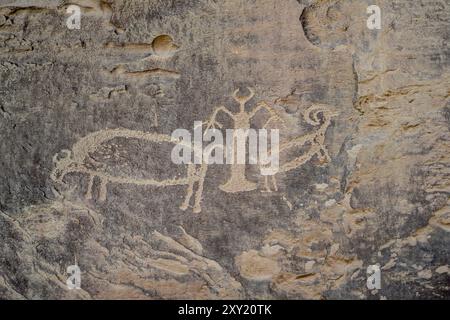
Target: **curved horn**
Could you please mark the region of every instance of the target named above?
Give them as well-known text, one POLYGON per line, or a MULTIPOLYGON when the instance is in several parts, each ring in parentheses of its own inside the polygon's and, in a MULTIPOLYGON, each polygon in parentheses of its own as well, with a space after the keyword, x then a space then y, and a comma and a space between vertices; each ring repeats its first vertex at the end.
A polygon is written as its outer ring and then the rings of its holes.
POLYGON ((252 99, 255 94, 254 90, 252 88, 248 87, 247 88, 250 93, 248 96, 239 96, 237 95, 240 90, 240 89, 235 90, 233 94, 233 98, 240 104, 244 104, 247 102, 252 99))
POLYGON ((72 151, 67 149, 63 149, 62 151, 61 149, 61 154, 65 155, 65 157, 70 157, 72 153, 72 151))
POLYGON ((315 126, 321 124, 321 120, 318 117, 318 113, 322 113, 324 117, 330 116, 331 114, 330 113, 329 106, 322 104, 316 104, 314 105, 313 105, 304 112, 304 120, 309 124, 315 126))

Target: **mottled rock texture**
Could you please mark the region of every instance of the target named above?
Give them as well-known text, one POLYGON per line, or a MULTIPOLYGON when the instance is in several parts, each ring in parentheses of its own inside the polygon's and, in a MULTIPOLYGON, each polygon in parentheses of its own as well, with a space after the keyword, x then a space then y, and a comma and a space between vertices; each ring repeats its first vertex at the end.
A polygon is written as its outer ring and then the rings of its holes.
MULTIPOLYGON (((340 0, 141 0, 69 1, 81 7, 81 30, 69 30, 66 26, 68 1, 36 0, 0 0, 0 297, 7 299, 168 299, 172 298, 333 299, 449 299, 450 295, 450 2, 446 0, 340 0), (280 129, 282 142, 305 136, 310 145, 299 145, 280 157, 282 165, 296 159, 303 159, 276 176, 277 189, 269 178, 269 193, 257 168, 247 166, 247 180, 259 186, 251 191, 227 192, 220 188, 230 177, 230 165, 209 165, 203 179, 199 171, 181 185, 169 185, 170 179, 189 177, 184 167, 175 166, 170 159, 171 144, 156 141, 156 137, 169 136, 177 127, 192 130, 194 121, 206 121, 220 105, 236 113, 240 107, 231 95, 238 88, 241 95, 248 95, 248 86, 256 93, 246 106, 248 111, 264 100, 278 116, 274 124, 280 129), (371 291, 366 288, 366 267, 376 264, 381 267, 382 289, 371 291), (366 7, 377 3, 382 13, 382 30, 368 30, 366 7), (68 290, 66 268, 76 262, 81 270, 81 290, 68 290), (196 181, 187 210, 181 210, 189 182, 196 181), (307 109, 321 105, 314 122, 307 109), (323 128, 322 141, 316 132, 323 128), (198 184, 204 180, 203 193, 198 184)), ((251 125, 259 129, 270 113, 260 110, 251 125)), ((222 112, 217 118, 225 128, 233 128, 233 121, 222 112)))

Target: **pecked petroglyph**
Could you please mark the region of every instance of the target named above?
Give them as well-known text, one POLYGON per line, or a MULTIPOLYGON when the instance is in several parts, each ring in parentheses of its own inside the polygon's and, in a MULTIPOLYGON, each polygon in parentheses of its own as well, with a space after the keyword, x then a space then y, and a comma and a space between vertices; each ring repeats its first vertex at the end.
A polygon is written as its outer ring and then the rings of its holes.
MULTIPOLYGON (((316 156, 321 163, 331 161, 328 151, 325 145, 325 134, 331 123, 331 119, 335 114, 331 112, 329 106, 319 104, 315 104, 306 110, 303 115, 305 122, 314 127, 315 131, 309 134, 297 137, 280 144, 279 153, 280 153, 292 150, 299 150, 302 148, 307 147, 307 151, 301 155, 281 164, 278 172, 287 172, 299 167, 311 160, 316 156), (318 116, 321 114, 321 118, 318 116)), ((264 176, 264 182, 265 192, 271 192, 269 181, 269 178, 275 191, 278 191, 278 188, 276 178, 276 173, 271 175, 269 174, 264 176)))
MULTIPOLYGON (((92 155, 101 148, 103 144, 117 138, 132 139, 147 141, 158 144, 167 143, 194 151, 194 155, 198 153, 205 154, 207 158, 218 145, 210 145, 204 150, 198 145, 162 134, 125 129, 107 129, 92 133, 77 141, 70 150, 63 150, 53 158, 55 167, 51 174, 52 180, 58 183, 64 183, 65 176, 73 173, 84 174, 88 176, 86 199, 93 199, 93 188, 96 178, 99 182, 99 201, 104 202, 107 197, 107 187, 108 183, 162 187, 188 185, 185 197, 180 209, 184 211, 188 208, 192 197, 194 197, 193 212, 201 212, 201 204, 204 182, 206 176, 209 160, 198 163, 185 163, 187 169, 185 175, 167 179, 139 178, 109 173, 107 163, 94 159, 92 155)), ((305 122, 314 127, 315 131, 311 133, 291 139, 281 144, 280 148, 276 152, 266 153, 270 159, 284 152, 292 150, 302 150, 303 154, 282 164, 275 172, 272 167, 268 168, 266 162, 260 160, 259 165, 264 178, 265 192, 271 192, 269 178, 275 191, 278 191, 275 175, 278 171, 287 172, 301 166, 316 156, 321 162, 330 161, 327 149, 324 143, 326 131, 330 125, 333 114, 326 105, 314 105, 305 111, 303 115, 305 122), (270 171, 266 175, 264 169, 270 171)), ((223 126, 216 119, 219 112, 227 114, 233 121, 234 128, 239 130, 233 131, 231 138, 231 147, 227 145, 227 164, 230 156, 233 160, 238 158, 238 149, 242 139, 237 135, 244 134, 244 142, 248 138, 251 119, 261 110, 266 110, 270 116, 264 125, 264 129, 274 120, 282 120, 273 107, 265 102, 259 102, 253 110, 245 111, 245 104, 254 97, 254 91, 248 87, 250 94, 246 96, 238 96, 239 89, 234 92, 233 97, 240 105, 239 112, 233 113, 227 108, 222 106, 217 108, 206 123, 199 122, 199 126, 206 125, 209 129, 223 126)), ((251 191, 257 189, 257 184, 246 179, 245 172, 246 168, 244 164, 231 160, 231 175, 226 183, 218 187, 223 191, 233 193, 251 191)))
POLYGON ((64 178, 67 174, 74 173, 80 173, 88 175, 89 179, 86 197, 88 199, 92 199, 94 179, 98 178, 100 182, 99 201, 105 201, 107 196, 107 183, 130 184, 142 186, 152 186, 161 187, 187 185, 186 195, 183 203, 180 207, 181 210, 186 210, 189 206, 192 195, 194 198, 193 211, 197 213, 201 211, 201 202, 203 189, 203 185, 207 170, 207 164, 204 163, 198 166, 192 165, 187 165, 187 169, 186 176, 169 179, 158 180, 154 179, 140 179, 115 176, 107 172, 106 165, 93 159, 91 155, 104 143, 112 140, 116 138, 138 139, 159 144, 164 143, 180 144, 180 141, 175 141, 168 135, 125 129, 109 129, 95 132, 90 134, 76 142, 73 146, 71 150, 63 150, 53 158, 55 167, 51 174, 51 179, 55 182, 60 183, 64 183, 64 178), (194 196, 194 190, 196 182, 198 186, 194 196))
MULTIPOLYGON (((306 163, 316 156, 320 162, 326 162, 331 161, 325 143, 325 134, 331 123, 331 119, 334 113, 330 111, 330 107, 322 104, 315 104, 306 110, 303 115, 305 122, 313 127, 315 131, 312 133, 290 139, 281 144, 277 155, 287 151, 298 150, 307 147, 307 150, 302 155, 281 164, 279 170, 273 172, 264 164, 259 161, 261 172, 268 172, 268 174, 264 174, 264 185, 267 192, 272 192, 268 182, 270 178, 274 190, 278 191, 275 174, 279 172, 287 172, 299 167, 306 163)), ((245 130, 250 128, 250 122, 257 112, 263 109, 269 111, 270 117, 264 125, 264 129, 272 122, 277 121, 279 122, 283 120, 277 113, 274 108, 264 101, 257 103, 257 106, 250 112, 245 111, 245 105, 254 95, 254 91, 248 87, 250 95, 246 97, 241 97, 237 96, 238 90, 234 92, 233 97, 240 104, 240 109, 238 113, 233 113, 227 108, 223 106, 217 108, 210 119, 207 128, 223 127, 216 120, 218 113, 222 112, 228 115, 234 122, 234 128, 245 130)), ((232 163, 231 168, 231 176, 225 184, 220 186, 221 190, 227 192, 239 192, 256 190, 257 184, 247 180, 245 176, 245 165, 232 163)), ((236 158, 238 139, 234 136, 231 154, 231 158, 236 158)), ((269 157, 275 154, 269 153, 269 157)))
MULTIPOLYGON (((246 103, 252 99, 255 94, 251 88, 247 88, 250 93, 248 96, 238 96, 239 88, 233 93, 233 97, 239 104, 239 112, 233 113, 227 108, 224 106, 217 107, 207 124, 207 129, 223 126, 215 119, 220 111, 229 116, 233 121, 234 129, 238 129, 245 130, 250 128, 250 122, 255 115, 261 110, 267 110, 271 116, 268 122, 272 119, 279 118, 274 109, 265 102, 259 102, 254 109, 250 111, 246 111, 245 108, 246 103)), ((251 191, 257 189, 257 184, 248 180, 245 175, 245 164, 239 164, 232 161, 231 170, 231 176, 227 182, 219 187, 222 191, 229 193, 234 193, 238 192, 251 191)), ((227 159, 231 158, 235 160, 238 156, 237 154, 238 136, 241 131, 235 130, 233 134, 232 145, 229 151, 232 154, 227 154, 227 159)))

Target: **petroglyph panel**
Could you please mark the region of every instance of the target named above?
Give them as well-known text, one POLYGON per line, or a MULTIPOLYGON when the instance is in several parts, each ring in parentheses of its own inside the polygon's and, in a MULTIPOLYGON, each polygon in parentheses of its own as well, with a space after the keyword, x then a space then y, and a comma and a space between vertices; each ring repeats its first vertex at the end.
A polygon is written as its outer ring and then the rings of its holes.
POLYGON ((367 29, 367 1, 265 0, 252 1, 104 0, 5 0, 0 2, 0 298, 17 299, 207 299, 407 299, 449 299, 450 232, 450 56, 449 52, 450 8, 448 1, 377 1, 382 13, 381 30, 367 29), (279 129, 279 171, 272 175, 261 175, 262 164, 174 164, 171 160, 171 149, 180 142, 170 138, 176 128, 193 132, 194 121, 201 121, 204 129, 279 129), (65 269, 76 262, 82 272, 81 290, 67 290, 65 269), (367 289, 367 266, 379 264, 383 286, 377 291, 367 289), (80 30, 66 27, 68 5, 78 5, 81 10, 80 30))

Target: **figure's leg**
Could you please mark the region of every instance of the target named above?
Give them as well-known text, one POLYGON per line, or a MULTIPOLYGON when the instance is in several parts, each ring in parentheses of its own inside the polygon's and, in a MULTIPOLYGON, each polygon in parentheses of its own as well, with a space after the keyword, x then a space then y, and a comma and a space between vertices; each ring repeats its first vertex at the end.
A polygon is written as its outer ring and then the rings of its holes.
POLYGON ((274 192, 275 190, 277 193, 278 189, 277 183, 276 179, 276 176, 274 175, 270 176, 272 177, 272 183, 274 188, 274 192))
POLYGON ((85 199, 90 200, 92 199, 92 192, 93 184, 95 176, 91 175, 89 175, 89 179, 87 191, 85 197, 85 199))
POLYGON ((197 190, 195 196, 193 212, 196 213, 200 213, 201 211, 201 203, 203 190, 205 177, 206 177, 207 168, 207 164, 202 164, 201 166, 200 173, 197 190))
POLYGON ((320 149, 318 153, 319 161, 323 163, 330 162, 331 162, 331 159, 328 153, 328 152, 324 146, 320 146, 320 149))
POLYGON ((184 211, 189 207, 190 200, 193 194, 194 186, 196 180, 195 177, 195 165, 188 165, 188 170, 187 174, 188 178, 188 186, 183 204, 179 208, 184 211))
POLYGON ((265 190, 263 190, 260 192, 266 193, 270 193, 271 191, 270 186, 269 188, 268 177, 266 174, 264 177, 264 184, 265 190))
POLYGON ((331 159, 329 155, 328 151, 325 146, 323 148, 322 146, 322 151, 324 154, 328 162, 331 162, 331 159))

